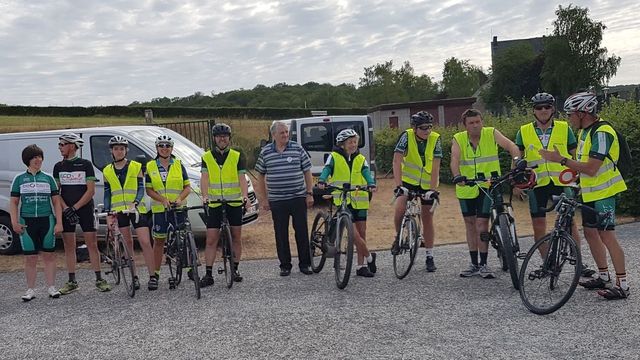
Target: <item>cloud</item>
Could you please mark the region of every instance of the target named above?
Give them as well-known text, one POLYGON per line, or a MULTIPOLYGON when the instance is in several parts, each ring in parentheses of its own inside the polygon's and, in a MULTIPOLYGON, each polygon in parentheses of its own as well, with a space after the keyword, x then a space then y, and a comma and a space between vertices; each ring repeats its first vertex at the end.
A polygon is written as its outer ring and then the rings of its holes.
MULTIPOLYGON (((440 79, 443 61, 453 56, 488 69, 490 62, 490 42, 493 35, 502 40, 540 36, 551 31, 557 5, 530 0, 510 4, 495 0, 407 1, 403 2, 339 0, 313 1, 143 1, 38 1, 3 1, 0 7, 0 103, 31 105, 99 105, 122 104, 165 96, 185 96, 200 90, 205 93, 252 87, 258 84, 321 82, 357 84, 365 66, 392 59, 398 65, 409 60, 416 71, 440 79)), ((589 6, 591 18, 602 21, 608 26, 603 43, 611 52, 623 57, 622 65, 612 83, 638 83, 635 70, 640 66, 640 20, 627 15, 640 12, 640 4, 632 0, 610 1, 578 1, 578 6, 589 6)))

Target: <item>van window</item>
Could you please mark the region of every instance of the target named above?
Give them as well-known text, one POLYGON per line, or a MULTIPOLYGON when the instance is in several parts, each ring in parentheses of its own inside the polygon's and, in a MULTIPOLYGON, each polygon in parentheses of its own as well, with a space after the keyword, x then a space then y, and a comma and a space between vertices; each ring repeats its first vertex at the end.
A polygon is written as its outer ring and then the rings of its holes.
MULTIPOLYGON (((91 144, 91 151, 93 163, 95 167, 101 170, 107 165, 113 161, 108 143, 109 139, 113 136, 91 136, 90 142, 91 144)), ((136 159, 137 156, 141 155, 148 159, 148 157, 140 148, 129 142, 127 158, 130 159, 136 159)))
POLYGON ((302 146, 308 151, 317 151, 328 152, 332 151, 335 141, 335 136, 342 130, 346 128, 354 129, 359 135, 359 142, 358 147, 360 148, 364 147, 365 140, 364 135, 364 122, 354 121, 352 122, 336 122, 316 124, 301 124, 301 131, 302 133, 301 138, 302 146))

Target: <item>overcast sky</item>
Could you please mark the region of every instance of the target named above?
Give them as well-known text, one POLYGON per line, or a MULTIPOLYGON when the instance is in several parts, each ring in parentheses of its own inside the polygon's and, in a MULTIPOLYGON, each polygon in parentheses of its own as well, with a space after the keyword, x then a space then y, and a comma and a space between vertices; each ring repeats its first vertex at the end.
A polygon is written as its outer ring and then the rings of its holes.
MULTIPOLYGON (((391 59, 399 66, 408 59, 416 71, 440 81, 443 63, 449 57, 464 58, 488 71, 490 64, 490 43, 493 35, 502 40, 542 36, 550 33, 558 3, 537 0, 517 1, 495 0, 404 1, 382 0, 284 1, 220 0, 187 1, 80 0, 18 1, 0 0, 0 103, 19 105, 126 105, 136 100, 146 101, 156 97, 183 97, 199 91, 207 94, 241 88, 251 89, 257 84, 324 82, 357 84, 364 67, 391 59)), ((601 1, 571 1, 577 5, 589 7, 591 18, 606 24, 603 46, 623 59, 617 75, 609 84, 640 84, 640 0, 601 1)))

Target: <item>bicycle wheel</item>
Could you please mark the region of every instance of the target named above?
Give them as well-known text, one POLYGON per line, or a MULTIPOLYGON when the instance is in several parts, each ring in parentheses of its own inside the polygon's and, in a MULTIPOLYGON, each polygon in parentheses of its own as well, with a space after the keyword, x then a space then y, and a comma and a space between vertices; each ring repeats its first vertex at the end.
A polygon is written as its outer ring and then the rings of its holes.
POLYGON ((134 273, 134 263, 132 258, 121 234, 117 239, 120 264, 120 270, 119 272, 128 295, 133 298, 135 295, 135 288, 133 283, 134 273))
POLYGON ((515 238, 515 234, 512 230, 512 219, 506 214, 499 214, 498 219, 500 242, 502 247, 504 259, 507 264, 513 286, 517 291, 519 288, 519 273, 517 256, 515 246, 516 242, 515 238))
POLYGON ((353 240, 353 224, 350 218, 347 214, 342 214, 337 218, 336 229, 336 252, 334 259, 335 280, 338 288, 343 289, 347 286, 351 273, 353 258, 354 247, 353 240))
POLYGON ((403 217, 403 218, 399 232, 397 236, 399 242, 398 244, 399 252, 397 255, 393 255, 393 265, 395 276, 399 279, 406 277, 411 269, 416 257, 419 247, 419 237, 418 230, 415 218, 411 217, 403 217))
POLYGON ((228 226, 225 226, 221 233, 223 257, 225 279, 227 287, 229 289, 233 286, 234 270, 234 259, 232 247, 232 238, 230 230, 228 226))
POLYGON ((570 235, 564 233, 554 236, 548 234, 539 240, 528 252, 523 262, 519 277, 520 285, 520 296, 524 304, 531 312, 542 315, 549 314, 557 310, 567 302, 574 292, 578 283, 581 272, 581 256, 574 240, 570 235), (539 255, 539 248, 546 245, 550 248, 544 258, 539 255))
POLYGON ((195 288, 196 298, 199 299, 201 298, 201 293, 198 269, 198 253, 196 244, 192 233, 188 231, 187 236, 187 242, 185 248, 187 255, 186 257, 187 261, 187 266, 191 268, 191 272, 195 288))
POLYGON ((330 221, 328 215, 325 211, 321 211, 316 214, 314 219, 311 231, 309 248, 311 261, 311 267, 314 272, 318 273, 323 269, 327 256, 327 246, 329 222, 330 221))
POLYGON ((104 269, 105 275, 111 274, 114 280, 114 284, 118 285, 120 282, 119 265, 118 267, 119 262, 117 261, 118 257, 116 255, 116 249, 113 238, 107 238, 105 241, 104 249, 101 254, 101 262, 105 264, 104 269))

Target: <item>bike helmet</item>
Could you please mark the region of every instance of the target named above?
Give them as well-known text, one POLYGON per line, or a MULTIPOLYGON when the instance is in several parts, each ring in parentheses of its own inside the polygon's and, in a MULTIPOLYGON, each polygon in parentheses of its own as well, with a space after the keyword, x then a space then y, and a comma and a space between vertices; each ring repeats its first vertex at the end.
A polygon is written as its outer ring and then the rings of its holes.
POLYGON ((551 105, 555 105, 555 99, 552 95, 545 92, 535 94, 531 99, 533 106, 546 104, 551 105))
POLYGON ((231 136, 231 127, 228 125, 224 123, 218 123, 213 126, 211 130, 212 136, 225 135, 231 136))
POLYGON ((568 97, 564 104, 564 111, 567 113, 580 112, 595 113, 596 108, 598 104, 596 94, 591 92, 578 92, 568 97))
POLYGON ((534 170, 528 169, 521 172, 514 174, 511 179, 513 186, 524 190, 526 189, 530 189, 536 186, 537 182, 537 176, 534 170))
POLYGON ((155 145, 156 147, 161 144, 168 144, 172 147, 174 146, 174 142, 170 136, 166 135, 161 135, 156 138, 155 145))
POLYGON ((116 145, 123 145, 126 147, 128 147, 128 140, 122 136, 116 135, 117 136, 113 136, 108 142, 109 147, 112 148, 116 145))
POLYGON ((355 130, 348 128, 341 130, 336 137, 336 143, 341 143, 349 139, 350 138, 359 136, 357 132, 355 130))
POLYGON ((419 126, 425 124, 433 124, 434 120, 433 116, 429 113, 426 111, 421 111, 411 116, 410 124, 413 126, 419 126))
POLYGON ((63 142, 75 144, 77 148, 79 148, 83 146, 84 142, 84 140, 78 135, 74 133, 63 133, 59 138, 60 141, 65 141, 63 142))

